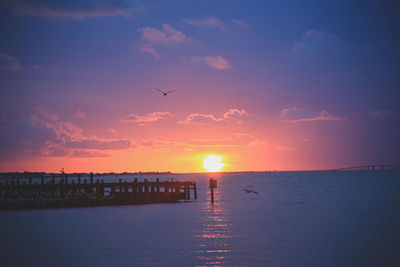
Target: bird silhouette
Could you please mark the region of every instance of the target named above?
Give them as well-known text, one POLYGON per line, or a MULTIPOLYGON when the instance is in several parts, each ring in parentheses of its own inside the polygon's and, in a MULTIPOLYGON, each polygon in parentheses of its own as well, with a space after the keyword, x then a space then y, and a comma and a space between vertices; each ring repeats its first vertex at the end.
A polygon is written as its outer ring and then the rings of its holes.
POLYGON ((177 90, 173 90, 166 92, 158 88, 155 89, 157 90, 163 94, 165 96, 169 95, 168 94, 173 92, 177 90))

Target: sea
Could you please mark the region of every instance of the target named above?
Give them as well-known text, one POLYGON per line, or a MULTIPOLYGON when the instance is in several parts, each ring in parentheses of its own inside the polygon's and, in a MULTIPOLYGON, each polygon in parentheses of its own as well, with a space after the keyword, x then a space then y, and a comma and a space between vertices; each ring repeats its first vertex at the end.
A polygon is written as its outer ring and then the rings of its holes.
POLYGON ((157 178, 161 180, 196 181, 199 199, 191 202, 104 207, 0 211, 0 266, 198 266, 400 266, 400 171, 311 171, 307 172, 270 172, 248 173, 192 174, 121 176, 108 176, 105 180, 122 180, 130 181, 134 178, 153 180, 157 178), (210 200, 209 178, 217 179, 217 187, 214 192, 214 205, 210 200))

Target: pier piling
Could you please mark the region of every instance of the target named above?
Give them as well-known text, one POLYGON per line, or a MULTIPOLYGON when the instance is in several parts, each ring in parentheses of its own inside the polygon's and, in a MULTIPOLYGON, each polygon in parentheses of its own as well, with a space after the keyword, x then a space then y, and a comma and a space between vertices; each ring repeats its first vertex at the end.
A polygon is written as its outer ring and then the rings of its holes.
POLYGON ((214 204, 214 188, 217 188, 217 180, 215 179, 210 178, 209 181, 209 185, 211 197, 211 203, 214 204))

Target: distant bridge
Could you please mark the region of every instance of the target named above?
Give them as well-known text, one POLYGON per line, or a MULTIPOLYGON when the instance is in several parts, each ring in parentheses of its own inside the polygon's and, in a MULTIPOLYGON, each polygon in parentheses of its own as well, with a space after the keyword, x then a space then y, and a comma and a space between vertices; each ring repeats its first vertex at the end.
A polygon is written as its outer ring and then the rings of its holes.
POLYGON ((400 170, 400 165, 366 165, 364 166, 360 166, 350 167, 335 169, 335 171, 360 171, 379 170, 400 170))

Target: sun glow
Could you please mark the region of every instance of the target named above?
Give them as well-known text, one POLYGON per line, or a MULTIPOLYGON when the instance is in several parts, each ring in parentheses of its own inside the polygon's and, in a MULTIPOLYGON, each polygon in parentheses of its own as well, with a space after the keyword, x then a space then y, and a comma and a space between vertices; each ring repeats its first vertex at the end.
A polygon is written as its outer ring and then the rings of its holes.
POLYGON ((221 171, 221 170, 225 164, 221 162, 222 160, 223 159, 219 156, 213 155, 207 155, 203 162, 203 164, 202 166, 209 172, 216 172, 221 171))

